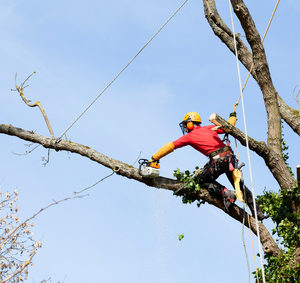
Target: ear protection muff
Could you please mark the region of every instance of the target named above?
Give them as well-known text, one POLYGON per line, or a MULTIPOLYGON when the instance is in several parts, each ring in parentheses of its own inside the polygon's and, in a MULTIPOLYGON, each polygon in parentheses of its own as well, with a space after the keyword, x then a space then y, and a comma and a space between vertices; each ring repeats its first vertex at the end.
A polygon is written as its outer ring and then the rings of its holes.
POLYGON ((191 122, 187 122, 186 126, 188 130, 192 130, 194 127, 194 123, 190 121, 191 122))

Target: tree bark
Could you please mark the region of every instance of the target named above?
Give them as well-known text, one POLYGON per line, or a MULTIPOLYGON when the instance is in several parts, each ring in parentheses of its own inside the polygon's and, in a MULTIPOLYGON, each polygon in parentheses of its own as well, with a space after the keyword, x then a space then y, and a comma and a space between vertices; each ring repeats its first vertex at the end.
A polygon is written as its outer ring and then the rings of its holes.
MULTIPOLYGON (((234 43, 233 34, 229 27, 225 23, 220 16, 217 10, 216 5, 214 0, 203 0, 205 16, 213 31, 230 50, 235 54, 235 50, 234 43)), ((249 71, 253 62, 252 54, 240 38, 240 37, 236 36, 238 54, 238 58, 249 71)), ((252 74, 255 78, 255 72, 253 69, 252 74)))
POLYGON ((279 95, 278 93, 277 95, 278 103, 281 117, 282 117, 285 122, 290 126, 292 130, 300 136, 300 118, 299 111, 296 110, 287 105, 279 95))
POLYGON ((262 92, 264 100, 267 113, 268 131, 268 146, 279 155, 281 155, 281 127, 280 116, 277 99, 277 93, 273 85, 267 61, 264 48, 261 39, 251 15, 250 15, 249 11, 242 0, 231 0, 234 11, 238 18, 241 24, 246 36, 247 40, 251 47, 253 53, 253 57, 254 69, 256 74, 257 82, 262 92))
MULTIPOLYGON (((107 156, 87 146, 72 142, 63 140, 58 141, 50 138, 9 125, 0 124, 0 133, 17 137, 24 140, 39 144, 46 148, 58 151, 67 151, 81 155, 106 167, 111 169, 119 175, 138 181, 147 185, 147 186, 169 190, 174 192, 180 188, 182 188, 184 184, 176 180, 162 177, 151 179, 144 178, 139 175, 137 168, 107 156)), ((233 218, 242 223, 243 222, 244 212, 241 208, 233 204, 229 212, 224 211, 224 208, 222 200, 210 194, 205 188, 201 188, 198 194, 198 191, 196 197, 203 200, 216 207, 222 210, 233 218)), ((275 256, 279 256, 281 251, 266 228, 262 223, 259 223, 260 235, 262 245, 265 253, 275 256)), ((255 219, 250 216, 250 223, 248 223, 247 216, 245 220, 246 225, 250 225, 250 229, 256 234, 257 234, 255 219)), ((190 193, 190 196, 195 197, 195 193, 190 193)))

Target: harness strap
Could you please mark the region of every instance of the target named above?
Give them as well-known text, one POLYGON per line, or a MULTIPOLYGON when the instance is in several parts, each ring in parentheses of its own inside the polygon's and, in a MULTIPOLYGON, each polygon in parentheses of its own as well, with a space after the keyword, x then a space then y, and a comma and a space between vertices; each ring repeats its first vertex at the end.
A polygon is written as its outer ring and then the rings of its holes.
POLYGON ((225 154, 221 156, 224 156, 229 153, 232 153, 233 154, 232 148, 230 146, 226 146, 221 148, 220 148, 210 153, 209 154, 209 158, 212 159, 214 158, 212 157, 214 157, 221 154, 225 153, 225 154))

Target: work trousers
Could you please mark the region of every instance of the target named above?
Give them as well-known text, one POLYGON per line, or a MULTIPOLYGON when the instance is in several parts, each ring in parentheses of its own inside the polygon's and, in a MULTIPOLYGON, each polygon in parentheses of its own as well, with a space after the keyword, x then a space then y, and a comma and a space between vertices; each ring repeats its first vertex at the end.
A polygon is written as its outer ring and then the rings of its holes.
MULTIPOLYGON (((232 174, 232 169, 237 167, 238 162, 234 154, 232 153, 216 160, 212 158, 205 165, 202 169, 201 173, 196 176, 195 179, 199 184, 208 189, 208 191, 212 193, 217 195, 222 196, 222 191, 226 188, 215 180, 221 175, 225 173, 228 179, 233 187, 234 189, 234 182, 232 174)), ((244 199, 246 199, 248 206, 252 208, 253 204, 253 200, 251 191, 245 186, 242 180, 240 182, 240 188, 243 194, 244 199), (246 193, 246 198, 245 196, 246 193)))

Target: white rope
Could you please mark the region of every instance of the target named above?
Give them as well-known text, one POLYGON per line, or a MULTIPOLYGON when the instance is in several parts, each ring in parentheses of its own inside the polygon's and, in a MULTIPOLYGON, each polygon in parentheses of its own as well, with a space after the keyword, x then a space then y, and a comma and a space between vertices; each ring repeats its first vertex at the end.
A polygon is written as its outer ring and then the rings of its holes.
MULTIPOLYGON (((244 231, 245 225, 245 220, 246 208, 246 204, 244 200, 243 205, 243 210, 244 210, 243 214, 242 231, 242 238, 243 246, 246 258, 247 265, 248 271, 248 282, 250 283, 250 275, 251 273, 250 268, 249 259, 246 246, 245 241, 244 231)), ((245 190, 244 188, 244 195, 246 195, 245 190)))
POLYGON ((238 75, 240 91, 241 98, 242 102, 243 118, 245 133, 247 151, 249 168, 249 172, 251 184, 251 188, 253 201, 256 224, 258 240, 258 244, 262 271, 263 283, 265 283, 265 278, 263 260, 261 245, 260 239, 260 235, 256 206, 256 200, 254 191, 253 178, 251 162, 250 155, 249 144, 247 130, 245 111, 242 87, 240 70, 239 65, 239 61, 238 57, 237 46, 235 36, 235 31, 233 17, 232 9, 230 0, 228 0, 229 4, 230 12, 232 27, 234 43, 235 51, 236 62, 238 75))
POLYGON ((74 125, 88 110, 98 99, 117 79, 125 70, 136 58, 147 46, 161 31, 183 7, 188 1, 189 0, 185 0, 177 9, 167 20, 158 30, 137 53, 123 68, 110 82, 96 97, 83 111, 72 123, 61 135, 58 139, 59 141, 74 125))

